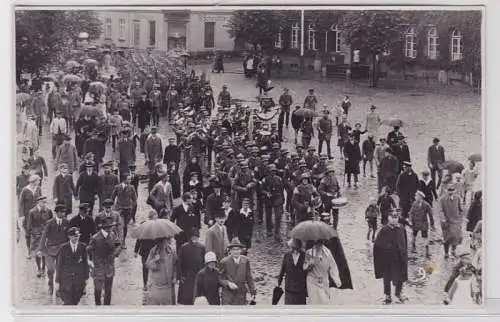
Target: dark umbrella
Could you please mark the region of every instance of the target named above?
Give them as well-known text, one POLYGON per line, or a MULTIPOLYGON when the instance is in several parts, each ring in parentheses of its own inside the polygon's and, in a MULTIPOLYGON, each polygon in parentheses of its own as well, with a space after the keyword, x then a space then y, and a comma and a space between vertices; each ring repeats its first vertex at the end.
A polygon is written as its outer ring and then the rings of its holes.
POLYGON ((447 161, 446 160, 443 164, 443 168, 448 170, 451 174, 456 173, 461 173, 464 169, 464 165, 461 163, 457 161, 451 160, 447 161))
POLYGON ((273 289, 272 304, 273 305, 277 305, 282 296, 284 292, 282 288, 278 286, 273 289))
POLYGON ((482 155, 480 153, 476 153, 471 155, 468 157, 468 161, 469 160, 473 162, 478 162, 482 161, 482 155))
POLYGON ((337 231, 332 227, 321 221, 316 221, 308 220, 300 223, 294 227, 291 233, 291 237, 297 239, 304 241, 309 241, 328 240, 334 237, 338 237, 337 231))

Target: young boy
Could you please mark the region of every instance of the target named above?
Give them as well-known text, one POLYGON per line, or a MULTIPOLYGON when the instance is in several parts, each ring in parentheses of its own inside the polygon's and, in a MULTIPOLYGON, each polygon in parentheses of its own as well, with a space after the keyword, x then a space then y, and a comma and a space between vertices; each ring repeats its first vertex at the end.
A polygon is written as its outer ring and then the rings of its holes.
POLYGON ((370 233, 372 233, 372 239, 371 237, 372 243, 375 239, 375 234, 377 230, 377 219, 380 215, 380 211, 377 205, 377 198, 373 197, 371 198, 370 199, 370 203, 365 211, 365 220, 367 221, 368 225, 367 240, 370 240, 370 233))
POLYGON ((383 186, 381 190, 381 194, 378 199, 377 204, 379 208, 381 215, 381 221, 382 225, 386 225, 388 221, 388 217, 392 209, 397 207, 396 206, 395 201, 389 193, 389 190, 387 186, 383 186))
POLYGON ((356 122, 354 130, 351 133, 352 136, 354 137, 355 143, 359 145, 360 141, 360 136, 368 131, 365 131, 367 130, 361 131, 361 124, 356 122))

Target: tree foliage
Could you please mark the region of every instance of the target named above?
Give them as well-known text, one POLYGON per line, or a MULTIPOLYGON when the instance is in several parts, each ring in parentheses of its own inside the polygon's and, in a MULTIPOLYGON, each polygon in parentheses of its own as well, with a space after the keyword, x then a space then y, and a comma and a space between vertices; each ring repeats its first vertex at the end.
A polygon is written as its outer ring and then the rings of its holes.
POLYGON ((227 25, 229 34, 231 38, 238 38, 253 46, 255 51, 259 45, 265 50, 272 48, 280 29, 286 27, 286 13, 281 11, 263 10, 246 10, 244 11, 236 11, 232 16, 227 25))
POLYGON ((92 11, 75 10, 69 11, 30 10, 28 11, 16 11, 15 18, 16 48, 16 71, 18 75, 24 71, 32 73, 36 71, 41 67, 54 61, 60 54, 73 46, 80 32, 87 32, 90 40, 98 38, 102 31, 102 23, 92 11))

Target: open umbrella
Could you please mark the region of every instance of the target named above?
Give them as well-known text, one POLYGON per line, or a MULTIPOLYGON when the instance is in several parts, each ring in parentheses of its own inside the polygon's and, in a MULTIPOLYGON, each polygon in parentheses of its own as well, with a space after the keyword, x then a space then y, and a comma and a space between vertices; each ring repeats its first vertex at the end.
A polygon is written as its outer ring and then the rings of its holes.
POLYGON ((70 60, 66 62, 65 67, 67 69, 71 69, 75 67, 79 67, 80 65, 79 63, 73 60, 70 60))
POLYGON ((480 153, 476 153, 471 155, 468 157, 468 160, 474 162, 478 162, 482 161, 482 155, 480 153))
POLYGON ((404 126, 404 122, 400 119, 396 118, 390 118, 392 119, 384 120, 381 123, 388 126, 393 127, 397 127, 395 126, 402 127, 404 126))
POLYGON ((291 233, 292 238, 299 239, 303 241, 309 241, 328 240, 334 237, 338 237, 337 231, 332 227, 325 223, 321 221, 316 221, 308 220, 300 223, 294 227, 291 233))
POLYGON ((100 113, 97 107, 90 105, 84 105, 81 109, 79 115, 79 117, 82 116, 100 117, 100 113))
POLYGON ((464 165, 461 163, 457 161, 451 160, 447 161, 446 160, 443 164, 443 168, 449 171, 451 174, 456 173, 461 173, 464 169, 464 165))
POLYGON ((317 116, 317 113, 311 109, 305 108, 302 107, 294 112, 297 116, 305 118, 311 118, 317 116))
POLYGON ((66 84, 71 83, 78 83, 82 81, 82 80, 79 76, 72 74, 68 74, 64 76, 63 75, 62 82, 66 84))
POLYGON ((149 220, 143 223, 132 231, 133 236, 138 239, 146 239, 150 240, 153 239, 173 237, 182 231, 176 224, 171 221, 167 219, 160 218, 160 219, 149 220))
POLYGON ((83 63, 87 66, 88 65, 98 65, 98 64, 97 60, 88 58, 89 59, 85 59, 83 63))

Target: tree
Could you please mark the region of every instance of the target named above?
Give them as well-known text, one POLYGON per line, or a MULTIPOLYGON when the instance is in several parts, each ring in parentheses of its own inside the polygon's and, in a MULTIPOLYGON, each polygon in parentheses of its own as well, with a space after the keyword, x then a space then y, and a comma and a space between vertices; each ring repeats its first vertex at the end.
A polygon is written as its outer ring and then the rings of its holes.
POLYGON ((402 11, 381 11, 372 10, 368 11, 349 11, 344 15, 342 24, 343 34, 347 42, 358 49, 368 54, 371 66, 370 79, 370 87, 376 87, 379 75, 378 70, 378 58, 383 53, 391 50, 396 43, 400 40, 406 24, 410 17, 411 13, 402 11))
POLYGON ((18 80, 22 72, 34 73, 44 66, 51 63, 62 53, 69 49, 76 42, 78 34, 84 31, 88 33, 90 40, 98 38, 102 31, 102 23, 92 11, 75 10, 71 11, 41 10, 33 11, 16 11, 15 17, 16 47, 16 75, 18 80))
POLYGON ((228 32, 231 38, 238 38, 253 46, 255 52, 260 45, 265 50, 272 48, 277 35, 280 31, 280 29, 286 27, 286 14, 280 11, 264 10, 248 10, 244 11, 236 11, 232 16, 227 25, 229 29, 228 32))

